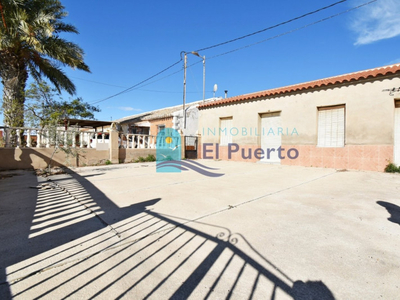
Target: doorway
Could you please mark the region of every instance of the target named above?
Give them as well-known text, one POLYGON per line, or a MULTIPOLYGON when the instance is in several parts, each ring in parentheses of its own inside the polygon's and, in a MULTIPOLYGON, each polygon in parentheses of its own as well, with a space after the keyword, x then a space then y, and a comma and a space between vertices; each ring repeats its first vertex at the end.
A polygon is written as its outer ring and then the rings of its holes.
POLYGON ((394 134, 394 164, 397 164, 395 165, 400 166, 400 100, 396 100, 395 103, 395 115, 394 134))
POLYGON ((278 148, 281 147, 281 136, 279 130, 281 127, 281 120, 280 111, 275 113, 261 114, 261 128, 260 132, 261 138, 261 147, 264 152, 264 156, 261 162, 269 163, 280 164, 281 161, 278 154, 278 148))

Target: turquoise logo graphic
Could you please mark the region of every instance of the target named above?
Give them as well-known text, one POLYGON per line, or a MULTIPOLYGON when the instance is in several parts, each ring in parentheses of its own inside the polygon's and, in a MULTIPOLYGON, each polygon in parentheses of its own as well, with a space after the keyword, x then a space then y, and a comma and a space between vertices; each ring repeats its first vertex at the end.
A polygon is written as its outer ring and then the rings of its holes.
POLYGON ((179 133, 175 129, 169 128, 165 128, 159 132, 157 136, 156 151, 156 171, 159 173, 179 173, 182 171, 188 171, 189 169, 205 176, 212 177, 219 177, 225 174, 211 172, 216 169, 205 166, 200 163, 193 161, 188 160, 182 161, 181 158, 182 149, 181 148, 181 137, 179 133))
POLYGON ((159 132, 157 136, 156 151, 157 172, 164 173, 177 173, 181 172, 181 169, 176 167, 172 162, 177 162, 181 161, 181 137, 177 130, 170 128, 165 128, 159 132))

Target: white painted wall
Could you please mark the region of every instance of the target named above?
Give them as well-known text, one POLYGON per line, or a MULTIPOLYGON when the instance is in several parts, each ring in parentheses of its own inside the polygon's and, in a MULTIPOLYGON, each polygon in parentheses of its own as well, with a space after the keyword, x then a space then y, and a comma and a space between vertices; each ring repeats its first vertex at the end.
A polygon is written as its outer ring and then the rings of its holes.
POLYGON ((205 108, 200 110, 199 129, 203 143, 219 143, 219 132, 212 133, 213 129, 218 130, 221 117, 233 117, 233 126, 240 130, 245 127, 247 134, 240 133, 233 137, 233 143, 244 145, 260 145, 260 137, 255 136, 254 129, 260 127, 260 115, 273 112, 281 112, 281 123, 284 133, 282 137, 282 144, 289 145, 317 145, 318 119, 318 107, 346 104, 345 125, 345 145, 394 145, 394 96, 382 90, 395 87, 400 87, 400 78, 383 78, 376 80, 315 90, 310 90, 303 92, 274 97, 247 102, 240 102, 218 107, 205 108), (295 128, 298 134, 290 135, 295 128))
POLYGON ((400 166, 400 107, 396 107, 398 108, 395 108, 395 120, 394 124, 395 128, 394 147, 394 163, 398 166, 400 166))
POLYGON ((183 128, 183 111, 181 110, 177 111, 173 113, 173 128, 179 131, 181 130, 185 136, 196 135, 197 135, 198 130, 199 118, 199 111, 197 107, 195 106, 190 106, 186 111, 186 129, 183 128))

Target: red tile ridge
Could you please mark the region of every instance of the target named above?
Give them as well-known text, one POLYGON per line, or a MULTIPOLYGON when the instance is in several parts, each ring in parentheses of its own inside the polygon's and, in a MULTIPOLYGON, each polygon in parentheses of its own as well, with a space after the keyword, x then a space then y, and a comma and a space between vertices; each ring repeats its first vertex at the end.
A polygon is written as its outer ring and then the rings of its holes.
POLYGON ((204 108, 222 105, 235 102, 246 101, 257 99, 269 96, 277 95, 316 88, 332 85, 340 84, 384 76, 400 72, 400 63, 391 65, 355 72, 321 79, 277 88, 246 94, 236 96, 215 101, 209 102, 201 105, 197 108, 204 108))

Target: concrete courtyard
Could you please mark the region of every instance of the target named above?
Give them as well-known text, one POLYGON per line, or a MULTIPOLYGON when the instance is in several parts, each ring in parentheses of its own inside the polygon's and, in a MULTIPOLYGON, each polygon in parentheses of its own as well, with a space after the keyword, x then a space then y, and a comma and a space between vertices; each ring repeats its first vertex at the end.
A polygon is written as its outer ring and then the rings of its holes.
POLYGON ((219 177, 208 177, 191 170, 178 173, 156 173, 156 163, 114 165, 76 169, 67 174, 50 176, 50 180, 34 175, 32 171, 0 171, 0 299, 121 299, 400 299, 400 175, 370 172, 341 171, 329 169, 204 160, 199 160, 209 172, 223 174, 219 177))

